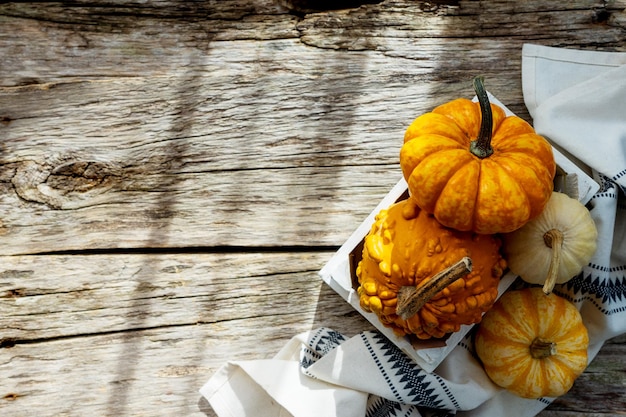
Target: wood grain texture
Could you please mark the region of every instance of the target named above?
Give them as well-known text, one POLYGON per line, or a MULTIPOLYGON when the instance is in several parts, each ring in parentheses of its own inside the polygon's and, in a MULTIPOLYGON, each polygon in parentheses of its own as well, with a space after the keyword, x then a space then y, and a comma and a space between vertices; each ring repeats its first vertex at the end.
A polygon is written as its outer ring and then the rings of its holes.
POLYGON ((527 117, 520 89, 520 47, 526 42, 610 50, 623 50, 622 5, 614 3, 603 6, 581 1, 554 9, 536 4, 462 2, 426 8, 426 3, 410 4, 397 1, 298 16, 296 7, 285 2, 260 2, 253 10, 236 2, 217 2, 212 6, 183 7, 177 3, 158 2, 150 6, 129 2, 116 7, 92 7, 88 2, 70 7, 57 3, 0 5, 2 66, 0 98, 2 141, 0 183, 2 187, 0 237, 2 253, 11 254, 104 248, 218 246, 339 245, 361 219, 399 176, 397 155, 404 129, 416 115, 452 98, 473 95, 469 81, 477 72, 486 75, 488 88, 522 117, 527 117), (320 201, 335 202, 324 213, 320 201), (247 23, 256 36, 244 33, 243 24, 247 23), (289 217, 292 222, 272 221, 289 217))
MULTIPOLYGON (((331 255, 328 251, 299 253, 231 253, 213 254, 4 256, 1 260, 0 279, 0 377, 4 382, 0 390, 0 407, 6 415, 28 416, 36 409, 39 416, 75 415, 215 415, 198 393, 199 387, 223 364, 230 360, 270 358, 294 335, 321 326, 329 327, 350 336, 373 327, 317 277, 317 271, 331 255)), ((555 402, 546 415, 565 415, 572 410, 596 412, 625 409, 624 397, 614 394, 624 389, 623 357, 626 353, 626 336, 608 342, 586 372, 578 379, 572 391, 555 402)))
MULTIPOLYGON (((471 78, 483 74, 489 90, 521 117, 530 120, 522 98, 520 54, 523 43, 608 51, 626 51, 626 1, 565 1, 313 1, 299 0, 141 1, 20 2, 0 4, 0 327, 0 414, 13 416, 160 415, 216 416, 197 390, 226 360, 272 357, 294 334, 324 325, 350 335, 372 327, 317 277, 317 272, 399 178, 398 154, 405 128, 416 116, 449 99, 472 96, 471 78)), ((540 415, 550 417, 623 415, 625 373, 626 338, 618 337, 606 345, 572 390, 540 415)))
POLYGON ((251 317, 266 318, 269 322, 285 314, 298 314, 303 321, 305 317, 314 317, 322 282, 316 274, 331 254, 327 252, 269 252, 265 253, 202 253, 171 255, 73 255, 4 257, 0 273, 0 344, 25 343, 39 340, 73 337, 95 333, 111 333, 162 327, 233 322, 251 317))
MULTIPOLYGON (((75 82, 40 88, 25 87, 13 89, 0 102, 11 111, 4 149, 2 206, 7 207, 3 220, 4 253, 28 253, 55 250, 118 247, 257 246, 294 245, 338 245, 357 224, 352 220, 365 216, 401 174, 396 162, 402 130, 398 123, 395 136, 389 134, 375 109, 362 106, 361 114, 349 105, 357 95, 357 101, 376 102, 380 94, 373 84, 364 90, 334 81, 325 88, 316 87, 317 79, 268 71, 267 76, 245 81, 247 74, 204 77, 138 78, 97 82, 75 82), (60 119, 65 123, 53 128, 57 136, 51 138, 48 124, 60 119), (72 236, 71 240, 58 240, 58 234, 72 236), (33 228, 24 226, 24 219, 30 217, 33 228), (218 95, 215 91, 226 86, 230 89, 218 95), (48 91, 58 90, 57 98, 49 96, 48 91), (365 136, 361 130, 373 131, 365 136)), ((283 47, 296 47, 293 42, 279 41, 283 47)), ((315 56, 305 65, 315 65, 315 56)))
POLYGON ((317 277, 317 272, 332 254, 328 252, 298 253, 243 253, 152 255, 75 255, 2 257, 0 273, 0 372, 0 407, 4 415, 27 416, 36 410, 38 416, 77 415, 205 415, 198 390, 217 369, 229 360, 269 358, 275 355, 292 336, 324 325, 350 335, 373 327, 317 277))

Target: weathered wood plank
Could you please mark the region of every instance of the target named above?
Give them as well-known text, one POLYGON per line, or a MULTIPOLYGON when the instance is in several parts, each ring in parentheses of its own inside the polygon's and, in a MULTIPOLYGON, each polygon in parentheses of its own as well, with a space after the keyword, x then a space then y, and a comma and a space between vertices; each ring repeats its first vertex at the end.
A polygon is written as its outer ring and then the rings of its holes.
MULTIPOLYGON (((308 45, 341 49, 379 50, 387 53, 432 59, 439 56, 455 58, 436 61, 448 70, 458 69, 453 63, 473 57, 469 50, 486 57, 474 42, 482 39, 548 42, 553 45, 612 49, 623 48, 625 3, 621 1, 600 3, 586 0, 565 3, 533 1, 518 3, 509 1, 481 3, 472 1, 430 2, 389 1, 358 8, 302 15, 302 10, 291 2, 283 1, 247 2, 223 1, 206 4, 195 2, 183 7, 177 2, 136 3, 124 2, 109 6, 84 3, 68 7, 61 3, 26 4, 22 3, 0 5, 0 15, 7 34, 21 33, 19 39, 0 37, 6 53, 4 85, 57 81, 69 77, 134 76, 138 74, 157 75, 177 69, 177 65, 192 65, 218 41, 299 38, 308 45), (435 49, 423 48, 419 40, 453 40, 445 44, 453 47, 456 41, 468 41, 461 56, 446 47, 435 49)), ((497 59, 497 51, 492 51, 492 61, 501 64, 497 59)))
MULTIPOLYGON (((152 78, 52 85, 50 89, 30 88, 13 89, 0 100, 12 120, 1 127, 8 137, 3 150, 2 192, 4 253, 27 253, 56 250, 113 247, 171 246, 176 247, 196 246, 339 245, 400 176, 397 159, 403 128, 416 114, 409 108, 394 126, 383 120, 376 102, 383 102, 391 91, 378 91, 375 80, 360 89, 358 77, 351 81, 311 79, 305 74, 282 75, 282 71, 267 70, 267 84, 240 81, 237 89, 214 96, 220 85, 232 86, 238 74, 202 78, 152 78)), ((358 56, 351 68, 366 71, 358 56)), ((302 48, 284 40, 279 45, 302 48)))
MULTIPOLYGON (((98 189, 91 193, 68 193, 72 203, 81 205, 61 210, 41 202, 39 194, 28 196, 28 201, 15 195, 10 186, 5 187, 2 206, 6 210, 3 218, 2 253, 33 253, 66 250, 83 250, 104 248, 165 247, 243 246, 254 247, 289 246, 335 246, 344 241, 400 177, 395 167, 382 166, 366 170, 350 167, 344 169, 328 168, 297 168, 281 170, 243 171, 237 175, 218 173, 202 176, 196 175, 156 176, 138 185, 141 189, 129 189, 99 194, 98 189), (153 181, 153 190, 145 189, 153 181)), ((126 178, 134 183, 138 179, 126 178)))
POLYGON ((243 39, 256 40, 295 38, 299 35, 296 26, 298 17, 286 13, 275 1, 242 2, 221 0, 210 2, 149 2, 142 4, 135 2, 117 2, 108 4, 83 2, 73 4, 40 2, 0 4, 0 49, 2 53, 0 86, 63 82, 69 78, 94 79, 109 77, 159 76, 195 65, 200 65, 212 46, 212 42, 243 39))
POLYGON ((322 282, 316 273, 331 256, 329 252, 270 252, 266 253, 237 253, 158 255, 72 255, 3 257, 0 274, 0 344, 8 345, 36 340, 72 337, 97 333, 109 333, 140 329, 236 321, 255 317, 281 321, 285 315, 313 318, 317 309, 324 308, 333 311, 333 304, 340 304, 335 296, 329 301, 318 299, 322 282))
POLYGON ((321 326, 331 327, 350 335, 372 327, 346 303, 319 279, 316 272, 331 254, 327 252, 310 253, 246 253, 155 255, 3 257, 0 275, 0 313, 2 330, 0 348, 0 406, 4 415, 25 416, 36 410, 39 416, 68 415, 201 415, 198 390, 217 368, 229 360, 267 358, 273 356, 293 335, 321 326))
POLYGON ((602 7, 583 1, 553 9, 545 6, 512 6, 512 2, 494 2, 486 12, 478 2, 464 2, 431 10, 398 1, 301 16, 289 5, 267 1, 252 10, 238 2, 217 2, 214 9, 161 2, 149 7, 130 2, 119 8, 18 3, 0 5, 2 66, 2 86, 36 83, 25 87, 3 87, 0 92, 3 145, 1 152, 0 247, 7 254, 102 248, 217 246, 339 245, 397 177, 397 154, 404 128, 418 114, 456 96, 471 96, 468 80, 478 72, 488 75, 490 89, 514 110, 525 116, 519 81, 519 52, 524 41, 583 46, 618 49, 625 45, 620 3, 602 7), (256 36, 247 35, 242 23, 259 30, 256 36), (606 18, 601 23, 591 15, 602 11, 606 18))
POLYGON ((259 332, 267 327, 267 321, 259 317, 221 324, 175 327, 134 332, 59 340, 27 345, 20 345, 0 351, 0 373, 3 379, 0 406, 4 416, 27 417, 34 412, 39 416, 78 416, 82 415, 115 416, 202 416, 205 409, 209 415, 214 415, 210 407, 202 400, 197 390, 227 360, 271 357, 290 337, 292 331, 300 328, 298 316, 273 323, 267 331, 259 332))
MULTIPOLYGON (((7 415, 26 416, 34 410, 41 416, 66 415, 214 415, 197 393, 198 388, 227 360, 270 358, 296 333, 323 326, 333 328, 350 336, 373 327, 317 277, 317 270, 332 255, 327 252, 308 253, 247 253, 148 255, 34 256, 2 257, 0 277, 0 326, 2 330, 0 354, 0 407, 7 415)), ((613 395, 624 388, 622 359, 626 353, 626 338, 620 337, 607 344, 569 394, 559 399, 546 415, 566 415, 575 409, 599 413, 624 409, 623 397, 613 395)))
MULTIPOLYGON (((370 10, 344 10, 317 14, 307 18, 297 26, 303 31, 302 42, 320 47, 353 50, 365 50, 402 51, 402 48, 389 48, 386 44, 388 38, 402 40, 404 46, 413 57, 424 56, 432 51, 419 51, 419 45, 412 42, 416 39, 434 38, 440 40, 465 40, 467 45, 482 39, 503 40, 500 38, 515 38, 519 41, 543 43, 547 41, 553 45, 578 47, 588 45, 594 48, 623 48, 623 11, 625 3, 614 3, 603 6, 587 1, 574 2, 558 5, 548 2, 525 2, 521 5, 515 5, 511 2, 488 2, 462 1, 457 5, 449 6, 430 3, 428 10, 410 5, 405 2, 385 2, 370 10), (593 43, 594 39, 601 44, 593 43)), ((437 59, 438 64, 447 69, 453 69, 456 61, 465 61, 473 55, 468 51, 474 51, 481 55, 481 48, 464 49, 464 56, 459 56, 443 48, 435 52, 453 59, 437 59)))

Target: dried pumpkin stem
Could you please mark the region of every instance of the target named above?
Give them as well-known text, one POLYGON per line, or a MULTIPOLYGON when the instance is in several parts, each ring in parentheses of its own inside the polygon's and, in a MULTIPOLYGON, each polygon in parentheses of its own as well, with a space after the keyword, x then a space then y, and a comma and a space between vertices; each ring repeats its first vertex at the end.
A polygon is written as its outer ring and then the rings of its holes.
POLYGON ((534 339, 529 347, 530 353, 531 356, 536 359, 542 359, 557 354, 557 344, 548 340, 538 337, 534 339))
POLYGON ((543 239, 546 246, 552 249, 552 256, 547 276, 543 288, 544 293, 548 295, 552 292, 557 280, 559 268, 561 260, 561 256, 563 241, 564 240, 563 233, 557 229, 551 229, 543 235, 543 239))
POLYGON ((430 278, 423 281, 417 287, 411 286, 402 286, 398 292, 396 314, 405 320, 415 315, 432 297, 452 283, 468 274, 472 269, 472 260, 468 257, 461 258, 461 260, 430 278))
POLYGON ((491 145, 493 122, 493 116, 491 106, 487 92, 484 86, 484 78, 479 76, 474 78, 473 85, 479 102, 481 113, 481 123, 478 138, 470 143, 470 152, 481 159, 488 157, 493 154, 494 151, 491 145))

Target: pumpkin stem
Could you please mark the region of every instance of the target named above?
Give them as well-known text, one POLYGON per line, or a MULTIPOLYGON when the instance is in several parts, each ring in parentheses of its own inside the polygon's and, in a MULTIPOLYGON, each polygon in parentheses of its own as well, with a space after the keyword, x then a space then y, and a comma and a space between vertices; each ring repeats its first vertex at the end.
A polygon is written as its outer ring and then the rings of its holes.
POLYGON ((536 359, 542 359, 557 354, 557 344, 553 342, 537 337, 532 342, 529 348, 531 356, 536 359))
POLYGON ((415 315, 432 297, 452 283, 468 274, 472 269, 472 260, 468 257, 461 258, 461 260, 430 278, 422 281, 417 287, 411 286, 404 286, 399 289, 397 296, 397 301, 396 314, 405 320, 415 315))
POLYGON ((481 159, 488 157, 493 154, 494 151, 491 145, 493 122, 493 118, 492 111, 488 95, 484 86, 484 77, 478 76, 473 79, 473 85, 479 102, 481 113, 481 123, 478 138, 470 143, 470 152, 481 159))
POLYGON ((563 233, 557 229, 551 229, 543 235, 543 239, 546 246, 552 249, 552 256, 547 276, 543 288, 544 293, 548 295, 552 292, 557 280, 561 256, 563 241, 564 240, 563 233))

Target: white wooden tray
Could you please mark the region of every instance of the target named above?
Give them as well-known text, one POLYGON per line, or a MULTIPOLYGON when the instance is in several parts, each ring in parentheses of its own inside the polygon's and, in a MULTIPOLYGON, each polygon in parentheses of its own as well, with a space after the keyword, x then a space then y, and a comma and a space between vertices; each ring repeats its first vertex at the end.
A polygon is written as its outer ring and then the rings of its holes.
MULTIPOLYGON (((408 195, 406 180, 401 178, 391 190, 353 233, 322 269, 318 272, 323 280, 346 301, 350 304, 382 333, 410 357, 427 372, 432 372, 445 358, 450 352, 466 335, 473 325, 463 325, 459 331, 451 334, 444 339, 422 340, 412 340, 408 336, 397 337, 390 328, 384 326, 375 314, 363 310, 360 306, 359 297, 356 291, 358 285, 355 275, 355 269, 361 259, 364 238, 370 230, 376 216, 379 212, 408 195)), ((566 183, 573 184, 577 189, 567 194, 574 194, 585 205, 599 188, 598 184, 584 172, 557 150, 553 148, 559 174, 555 182, 555 191, 562 191, 558 188, 566 183), (575 181, 565 181, 565 178, 572 179, 575 181)), ((501 279, 498 290, 500 296, 514 281, 517 277, 507 270, 501 279)), ((508 115, 513 114, 494 97, 490 95, 490 100, 504 108, 508 115)))

